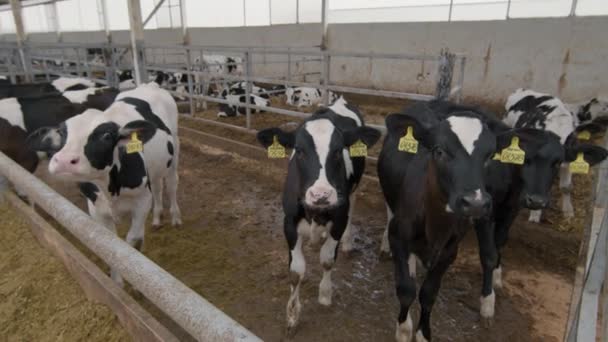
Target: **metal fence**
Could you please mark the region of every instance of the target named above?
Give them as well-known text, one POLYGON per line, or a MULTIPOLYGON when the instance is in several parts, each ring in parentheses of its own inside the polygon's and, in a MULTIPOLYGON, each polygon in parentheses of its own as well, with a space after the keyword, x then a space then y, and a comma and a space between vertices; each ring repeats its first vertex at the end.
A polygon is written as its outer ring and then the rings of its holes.
MULTIPOLYGON (((197 111, 199 102, 205 110, 208 102, 246 107, 246 128, 251 130, 253 117, 251 113, 253 109, 261 110, 304 119, 311 114, 300 111, 268 106, 263 107, 247 103, 236 103, 207 93, 207 89, 214 85, 221 87, 233 82, 247 82, 246 95, 251 94, 253 83, 291 87, 310 87, 322 90, 324 106, 329 104, 328 92, 350 93, 384 97, 426 101, 436 98, 446 98, 452 95, 457 102, 462 98, 466 58, 446 50, 439 51, 437 55, 394 54, 386 53, 363 53, 323 50, 316 48, 201 46, 192 45, 147 45, 142 47, 144 65, 142 80, 147 81, 146 72, 180 73, 189 75, 185 93, 175 93, 175 86, 167 86, 174 95, 187 98, 191 115, 197 111), (346 82, 333 82, 332 77, 332 66, 337 69, 335 60, 354 60, 359 59, 378 61, 385 60, 405 62, 423 62, 436 65, 436 85, 434 94, 424 94, 351 86, 346 82), (229 63, 208 63, 204 58, 217 55, 239 57, 231 66, 237 66, 243 71, 236 73, 220 73, 209 70, 215 65, 222 66, 225 71, 229 63)), ((0 56, 6 56, 0 72, 5 72, 13 79, 17 78, 47 80, 53 75, 69 76, 73 75, 86 76, 100 83, 114 86, 118 86, 117 71, 132 69, 131 46, 124 44, 92 44, 58 43, 52 44, 30 43, 25 45, 26 64, 16 63, 18 47, 14 44, 0 44, 0 56), (103 52, 103 64, 93 63, 91 49, 103 52)), ((384 125, 369 125, 383 131, 384 125)), ((397 67, 395 73, 401 72, 397 67)), ((228 124, 224 126, 238 126, 228 124)))
POLYGON ((30 200, 43 209, 101 259, 122 275, 135 288, 195 338, 200 341, 220 340, 233 341, 261 341, 259 338, 210 303, 124 241, 115 234, 93 219, 65 198, 60 195, 43 182, 17 164, 11 159, 0 152, 0 175, 5 177, 17 188, 25 192, 30 200))

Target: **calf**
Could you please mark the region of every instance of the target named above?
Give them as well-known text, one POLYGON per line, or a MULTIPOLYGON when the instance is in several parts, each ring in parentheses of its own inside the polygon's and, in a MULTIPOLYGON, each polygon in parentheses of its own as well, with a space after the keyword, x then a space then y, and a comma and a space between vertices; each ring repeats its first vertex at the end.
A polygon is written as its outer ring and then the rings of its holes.
MULTIPOLYGON (((218 117, 233 117, 246 114, 246 107, 240 106, 237 104, 220 104, 219 107, 218 117)), ((263 98, 256 95, 250 95, 249 100, 249 104, 258 106, 265 107, 269 106, 269 100, 263 98)), ((246 103, 246 95, 227 95, 225 99, 233 103, 246 103)), ((264 112, 261 110, 255 109, 251 109, 251 113, 264 112)))
POLYGON ((42 83, 20 84, 15 85, 11 84, 0 84, 0 99, 15 97, 36 96, 51 94, 57 94, 72 90, 80 90, 96 86, 95 83, 89 80, 82 78, 77 78, 61 77, 49 83, 42 83))
MULTIPOLYGON (((247 82, 240 82, 233 84, 229 87, 224 89, 220 94, 222 98, 226 98, 229 95, 242 95, 246 94, 247 82)), ((269 95, 265 89, 258 86, 252 83, 251 94, 258 96, 265 99, 269 99, 269 95)))
MULTIPOLYGON (((298 87, 294 88, 287 88, 285 93, 287 98, 286 103, 289 105, 300 107, 306 107, 314 105, 321 105, 322 99, 322 92, 320 89, 307 87, 298 87)), ((332 103, 337 99, 337 95, 330 91, 329 94, 329 102, 332 103)))
MULTIPOLYGON (((170 94, 153 82, 120 94, 112 105, 104 112, 92 109, 69 119, 57 127, 40 129, 33 138, 46 148, 42 150, 53 155, 49 165, 49 173, 58 177, 81 182, 81 192, 86 197, 90 215, 115 233, 115 218, 123 214, 130 214, 132 219, 126 241, 136 249, 141 250, 144 234, 146 218, 154 202, 153 226, 160 227, 160 216, 162 212, 162 182, 166 180, 171 205, 170 209, 173 225, 181 224, 181 217, 177 201, 178 166, 179 146, 177 136, 177 106, 170 94), (42 142, 47 140, 52 143, 45 146, 42 142)), ((122 285, 122 278, 113 269, 112 278, 122 285)))
POLYGON ((480 312, 483 319, 488 320, 494 317, 495 294, 493 289, 502 287, 502 280, 501 251, 507 241, 510 228, 522 207, 532 210, 537 210, 547 207, 550 199, 551 186, 557 175, 561 165, 574 161, 580 152, 591 167, 608 157, 608 151, 598 146, 578 142, 575 131, 567 138, 565 144, 561 144, 560 137, 552 132, 533 128, 519 128, 506 135, 507 139, 518 138, 520 147, 525 153, 524 165, 506 164, 496 160, 489 161, 485 171, 486 190, 491 194, 493 201, 492 211, 485 217, 476 220, 475 227, 479 244, 479 250, 483 274, 483 280, 480 312))
MULTIPOLYGON (((557 98, 551 95, 525 89, 517 89, 507 100, 505 107, 507 112, 504 122, 511 127, 524 127, 535 128, 550 131, 559 136, 560 142, 564 144, 569 135, 576 130, 579 123, 608 116, 607 103, 594 100, 582 105, 567 105, 557 98), (577 111, 572 113, 571 108, 577 111)), ((560 189, 562 193, 562 211, 565 217, 569 218, 575 216, 570 196, 571 188, 571 175, 567 164, 563 164, 560 170, 560 189)), ((531 211, 529 221, 540 222, 541 210, 531 211)))
POLYGON ((419 294, 421 313, 416 335, 416 341, 426 341, 431 339, 430 315, 444 274, 456 258, 459 243, 463 238, 472 218, 483 217, 491 208, 491 198, 485 189, 483 173, 484 166, 493 155, 497 146, 497 137, 483 118, 470 111, 452 112, 440 118, 426 103, 420 103, 407 109, 404 114, 392 114, 386 118, 387 134, 378 161, 378 173, 389 216, 388 238, 395 267, 396 291, 400 306, 396 334, 397 341, 412 341, 413 329, 410 308, 416 296, 415 263, 416 257, 426 266, 427 272, 419 294))
POLYGON ((109 107, 118 93, 115 89, 103 88, 88 88, 92 90, 66 91, 62 95, 53 94, 36 97, 9 98, 0 100, 0 146, 0 150, 6 154, 27 170, 33 173, 38 165, 39 157, 29 146, 26 142, 27 135, 43 127, 57 125, 71 117, 80 114, 89 108, 104 110, 109 107))
POLYGON ((361 115, 357 109, 340 100, 333 106, 321 109, 308 118, 294 132, 286 132, 278 128, 265 129, 258 133, 257 138, 263 146, 268 147, 275 142, 293 150, 289 163, 283 194, 284 230, 289 250, 289 261, 291 292, 287 305, 287 328, 291 334, 297 325, 301 309, 299 297, 300 286, 305 274, 306 265, 302 251, 303 239, 307 236, 316 241, 318 236, 326 236, 320 251, 320 260, 324 270, 323 277, 319 286, 319 303, 326 306, 330 305, 332 300, 331 272, 336 259, 336 250, 342 238, 346 244, 351 244, 350 234, 350 222, 355 199, 354 192, 362 176, 365 165, 365 158, 349 156, 349 147, 359 141, 370 147, 380 138, 380 132, 365 126, 361 115))

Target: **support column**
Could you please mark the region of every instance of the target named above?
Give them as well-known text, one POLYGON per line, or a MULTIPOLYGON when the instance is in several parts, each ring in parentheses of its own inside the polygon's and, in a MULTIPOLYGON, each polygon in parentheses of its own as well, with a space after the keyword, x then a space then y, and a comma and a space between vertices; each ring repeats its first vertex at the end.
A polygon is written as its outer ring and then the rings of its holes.
POLYGON ((26 45, 27 41, 27 35, 24 28, 21 10, 21 5, 18 0, 10 0, 10 3, 15 24, 17 41, 17 44, 21 62, 25 73, 25 78, 26 82, 32 82, 31 71, 31 65, 26 45))
POLYGON ((147 80, 147 78, 144 61, 144 36, 140 0, 127 0, 128 6, 130 26, 131 45, 133 58, 133 63, 135 75, 135 81, 138 86, 147 80))

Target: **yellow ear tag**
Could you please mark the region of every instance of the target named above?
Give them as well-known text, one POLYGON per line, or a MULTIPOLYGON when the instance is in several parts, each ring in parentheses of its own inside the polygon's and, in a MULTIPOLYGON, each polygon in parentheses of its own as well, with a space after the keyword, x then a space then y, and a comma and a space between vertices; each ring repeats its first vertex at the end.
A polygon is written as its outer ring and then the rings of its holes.
POLYGON ((581 140, 590 140, 591 136, 590 132, 586 130, 585 130, 578 133, 577 138, 581 140))
POLYGON ((368 155, 367 150, 367 146, 360 140, 358 140, 358 141, 351 145, 349 149, 349 155, 352 157, 365 157, 368 155))
POLYGON ((400 138, 398 148, 399 151, 402 151, 414 154, 416 154, 418 149, 418 141, 414 138, 413 133, 413 129, 411 126, 407 127, 406 135, 400 138))
POLYGON ((132 132, 131 135, 131 139, 126 145, 126 150, 127 154, 130 154, 143 151, 143 146, 142 142, 138 139, 137 132, 132 132))
POLYGON ((569 169, 572 174, 588 174, 590 167, 589 163, 586 162, 584 158, 584 154, 582 153, 578 153, 577 156, 576 160, 570 163, 569 165, 569 169))
POLYGON ((498 153, 495 153, 492 159, 492 160, 496 160, 500 161, 501 159, 501 154, 497 152, 498 153))
POLYGON ((501 155, 501 159, 500 159, 502 163, 506 163, 520 165, 524 164, 525 157, 525 153, 519 146, 519 139, 517 136, 513 136, 511 142, 510 146, 502 150, 501 155))
POLYGON ((273 138, 273 142, 267 149, 268 154, 268 158, 275 159, 281 159, 286 157, 286 151, 285 147, 280 144, 277 137, 276 134, 273 138))

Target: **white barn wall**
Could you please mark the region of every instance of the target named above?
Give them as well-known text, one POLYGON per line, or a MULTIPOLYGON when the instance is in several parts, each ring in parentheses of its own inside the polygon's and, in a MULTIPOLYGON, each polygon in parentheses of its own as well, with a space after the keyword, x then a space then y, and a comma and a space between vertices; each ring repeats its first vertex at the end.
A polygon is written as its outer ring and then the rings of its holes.
MULTIPOLYGON (((608 17, 578 17, 574 18, 544 18, 470 22, 335 24, 329 26, 329 45, 332 50, 436 54, 446 46, 453 52, 466 54, 465 94, 468 99, 500 103, 516 87, 528 87, 560 95, 567 101, 579 100, 598 94, 608 94, 608 70, 605 66, 608 59, 608 40, 604 38, 608 28, 608 17)), ((429 63, 380 60, 334 58, 331 67, 331 79, 337 83, 386 89, 434 93, 437 64, 429 63)), ((314 47, 320 43, 321 28, 320 24, 303 24, 254 27, 190 28, 191 43, 197 45, 314 47)), ((176 29, 145 30, 146 43, 181 44, 180 31, 176 29)), ((105 42, 104 32, 65 32, 62 36, 65 42, 105 42)), ((29 34, 32 41, 55 41, 57 36, 52 33, 29 34)), ((129 31, 113 31, 113 42, 129 43, 129 31)), ((285 65, 275 66, 258 66, 258 72, 270 73, 274 67, 279 74, 285 69, 285 65)), ((13 41, 15 35, 2 35, 0 40, 13 41)))

